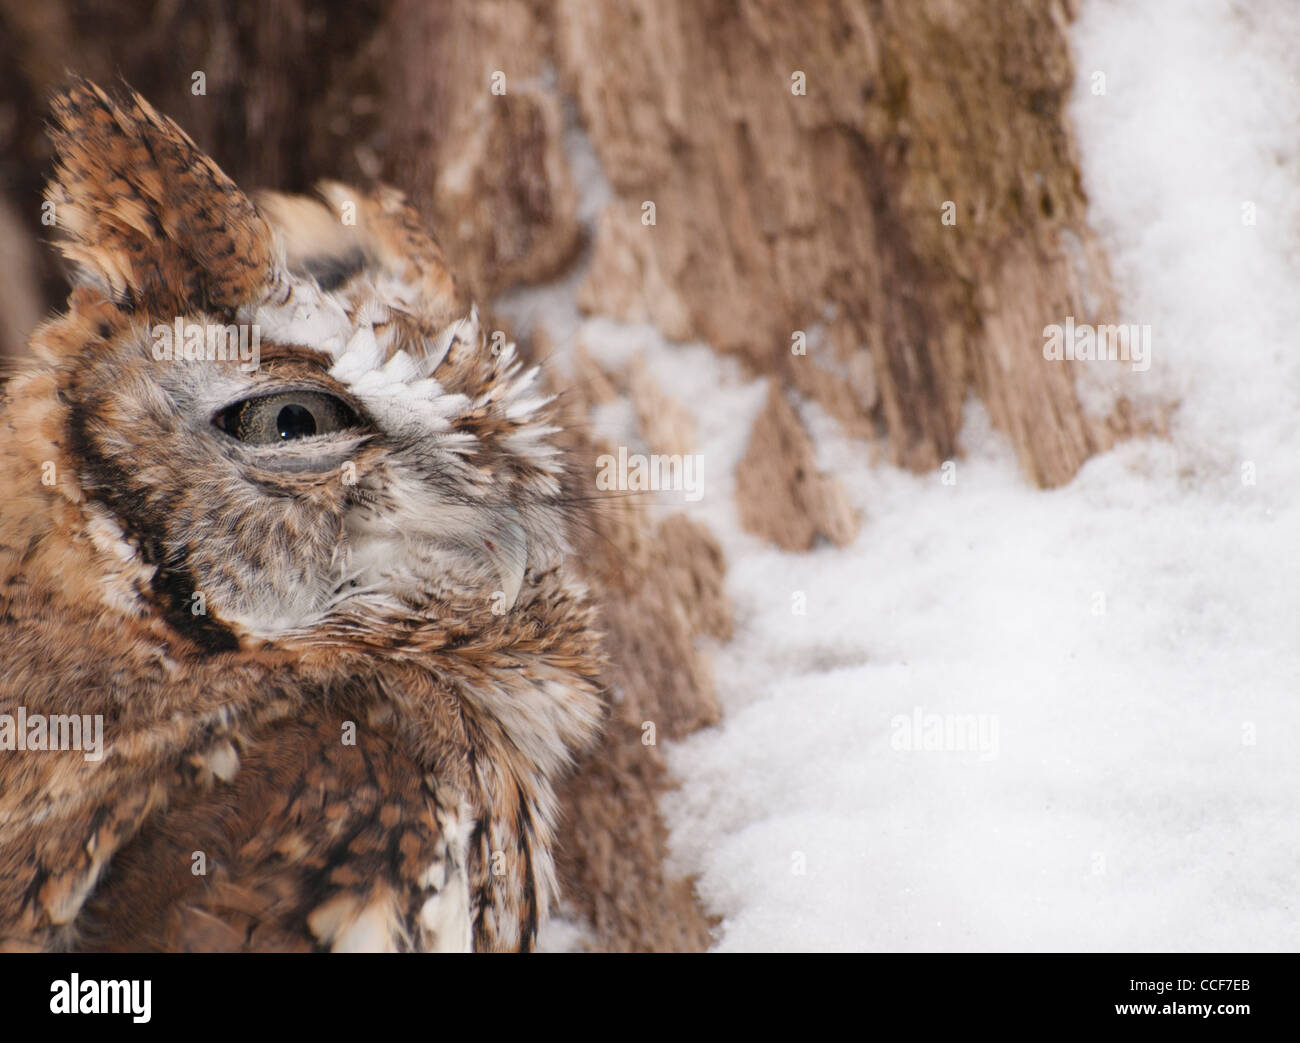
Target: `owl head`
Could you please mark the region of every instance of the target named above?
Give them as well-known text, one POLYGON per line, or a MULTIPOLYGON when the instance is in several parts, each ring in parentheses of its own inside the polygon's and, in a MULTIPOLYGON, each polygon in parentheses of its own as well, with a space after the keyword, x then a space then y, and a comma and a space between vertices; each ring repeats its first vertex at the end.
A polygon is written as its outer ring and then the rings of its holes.
POLYGON ((46 193, 76 277, 69 313, 35 337, 36 351, 48 368, 13 389, 18 396, 51 379, 65 428, 67 463, 57 482, 84 510, 100 542, 124 539, 151 573, 146 594, 152 609, 208 649, 310 636, 318 642, 430 617, 488 625, 529 602, 531 578, 556 567, 566 550, 568 480, 536 369, 523 366, 502 334, 487 335, 473 309, 464 309, 440 251, 396 190, 360 193, 340 184, 323 184, 319 200, 268 194, 250 200, 177 126, 135 95, 119 102, 91 83, 77 82, 55 102, 57 172, 46 193))

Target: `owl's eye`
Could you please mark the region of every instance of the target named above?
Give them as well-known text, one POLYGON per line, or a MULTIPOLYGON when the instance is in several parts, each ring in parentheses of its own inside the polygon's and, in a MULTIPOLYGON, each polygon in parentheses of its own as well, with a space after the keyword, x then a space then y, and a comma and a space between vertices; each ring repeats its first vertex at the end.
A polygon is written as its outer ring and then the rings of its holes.
POLYGON ((219 429, 243 442, 255 445, 268 445, 360 427, 361 421, 350 406, 334 396, 313 391, 288 391, 245 400, 226 407, 214 417, 213 423, 219 429))

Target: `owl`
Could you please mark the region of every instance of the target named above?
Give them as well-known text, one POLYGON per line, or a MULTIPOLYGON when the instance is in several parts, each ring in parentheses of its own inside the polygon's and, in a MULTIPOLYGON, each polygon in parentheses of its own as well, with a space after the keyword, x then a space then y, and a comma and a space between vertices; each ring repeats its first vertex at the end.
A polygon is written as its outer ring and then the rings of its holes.
POLYGON ((605 711, 598 626, 569 549, 581 488, 538 374, 465 306, 441 252, 398 191, 322 184, 318 197, 244 194, 180 128, 127 88, 112 94, 78 79, 56 98, 51 134, 58 161, 45 198, 75 277, 66 310, 36 329, 28 362, 5 386, 0 431, 8 485, 0 507, 0 949, 86 951, 527 951, 555 896, 556 782, 598 733, 605 711))

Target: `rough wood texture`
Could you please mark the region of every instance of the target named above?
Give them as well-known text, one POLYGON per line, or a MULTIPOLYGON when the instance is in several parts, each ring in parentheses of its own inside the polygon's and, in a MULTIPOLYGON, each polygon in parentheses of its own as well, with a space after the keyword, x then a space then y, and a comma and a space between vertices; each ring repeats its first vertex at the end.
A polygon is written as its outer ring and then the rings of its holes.
POLYGON ((680 738, 719 719, 709 662, 697 644, 700 634, 725 641, 731 634, 731 612, 723 586, 722 550, 708 532, 678 514, 652 527, 633 505, 601 509, 595 533, 582 552, 591 562, 592 587, 600 592, 607 647, 613 664, 608 677, 616 701, 601 746, 562 792, 569 823, 557 860, 570 905, 592 924, 600 947, 612 951, 699 951, 711 944, 711 923, 696 903, 690 882, 665 873, 666 832, 657 811, 657 799, 669 782, 658 743, 680 738))
MULTIPOLYGON (((303 0, 140 2, 136 18, 104 0, 0 0, 0 91, 7 177, 0 188, 38 239, 41 99, 68 67, 100 78, 119 71, 189 131, 242 184, 305 190, 315 178, 382 179, 404 188, 435 229, 467 291, 484 301, 514 283, 542 281, 570 272, 585 244, 592 262, 578 300, 589 311, 655 323, 672 338, 702 338, 773 381, 740 477, 740 509, 751 529, 786 548, 849 539, 854 528, 826 477, 817 475, 792 402, 801 395, 906 466, 925 470, 956 454, 962 402, 974 393, 1015 446, 1027 475, 1044 486, 1066 482, 1087 457, 1129 428, 1125 402, 1105 422, 1086 416, 1075 397, 1072 366, 1042 360, 1042 326, 1065 320, 1110 322, 1109 276, 1087 227, 1072 135, 1063 113, 1073 73, 1065 39, 1071 0, 835 0, 814 4, 711 0, 369 0, 320 13, 303 0), (588 137, 614 193, 586 245, 565 137, 577 125, 588 137), (755 510, 772 487, 786 489, 783 504, 755 510), (208 95, 190 94, 193 71, 207 73, 208 95), (655 202, 656 224, 641 224, 643 202, 655 202), (505 73, 505 95, 491 93, 493 73, 505 73), (791 352, 796 332, 806 334, 807 354, 791 352), (791 92, 795 72, 806 77, 806 95, 791 92)), ((626 697, 601 751, 569 788, 573 841, 565 859, 570 892, 605 948, 695 948, 708 943, 708 926, 685 884, 663 873, 664 835, 654 804, 667 779, 655 748, 641 746, 641 722, 655 718, 665 738, 716 718, 708 667, 693 638, 728 633, 721 554, 711 536, 680 520, 655 523, 616 512, 599 523, 590 561, 602 588, 617 680, 626 697)), ((690 443, 689 425, 644 372, 610 376, 580 353, 576 359, 586 401, 630 395, 649 443, 690 443)))
POLYGON ((811 551, 820 537, 839 547, 849 544, 858 532, 858 521, 837 478, 818 472, 812 442, 784 393, 772 384, 766 404, 755 422, 747 452, 737 468, 737 506, 745 528, 789 551, 811 551))
POLYGON ((1109 429, 1086 420, 1077 406, 1070 367, 1042 360, 1042 326, 1071 314, 1082 323, 1108 314, 1107 277, 1086 227, 1072 136, 1062 117, 1073 74, 1065 37, 1069 10, 1060 0, 1007 4, 997 0, 885 0, 799 5, 763 0, 733 4, 641 0, 619 5, 563 0, 555 31, 560 68, 617 193, 595 237, 595 260, 582 299, 591 310, 655 322, 674 337, 701 337, 821 401, 834 415, 853 415, 838 387, 848 385, 860 414, 884 426, 894 460, 924 470, 955 454, 961 404, 972 385, 1015 445, 1028 475, 1047 486, 1066 481, 1094 450, 1110 443, 1109 429), (806 357, 791 354, 791 336, 830 319, 837 335, 806 357), (640 206, 655 201, 657 225, 640 227, 640 206), (798 373, 800 366, 829 370, 834 381, 798 373), (955 225, 940 221, 946 201, 955 203, 955 225), (806 76, 806 96, 792 93, 794 74, 806 76))
MULTIPOLYGON (((580 551, 592 589, 598 596, 611 666, 606 679, 615 700, 600 746, 561 793, 571 826, 556 857, 570 908, 591 924, 599 948, 612 951, 700 951, 711 945, 713 924, 696 902, 691 883, 666 872, 667 834, 658 812, 658 798, 671 783, 659 746, 720 720, 710 661, 700 639, 730 640, 734 613, 725 589, 725 560, 720 546, 707 530, 678 513, 661 519, 650 502, 616 494, 594 502, 588 536, 580 551)), ((569 446, 587 474, 594 474, 596 456, 617 451, 613 446, 593 443, 582 433, 593 406, 622 397, 632 400, 644 442, 655 452, 690 452, 696 450, 692 418, 649 375, 639 358, 624 372, 605 372, 579 343, 574 353, 576 381, 565 390, 570 409, 569 446)), ((544 356, 551 346, 544 341, 533 346, 544 356)))

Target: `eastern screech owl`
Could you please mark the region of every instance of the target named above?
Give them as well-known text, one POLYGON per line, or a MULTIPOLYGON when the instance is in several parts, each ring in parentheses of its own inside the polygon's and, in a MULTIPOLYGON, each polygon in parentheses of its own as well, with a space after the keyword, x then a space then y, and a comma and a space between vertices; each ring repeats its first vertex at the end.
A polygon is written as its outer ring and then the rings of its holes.
POLYGON ((511 346, 489 345, 474 311, 463 312, 442 255, 398 192, 322 185, 320 200, 271 194, 250 199, 175 125, 135 95, 118 98, 79 80, 55 101, 56 173, 47 193, 76 276, 67 311, 36 330, 30 362, 6 385, 0 430, 9 488, 0 506, 0 948, 104 950, 527 950, 555 888, 551 851, 558 817, 552 782, 594 737, 604 710, 593 611, 565 556, 576 486, 535 371, 521 366, 511 346), (102 725, 102 749, 41 749, 71 743, 73 719, 102 725))

